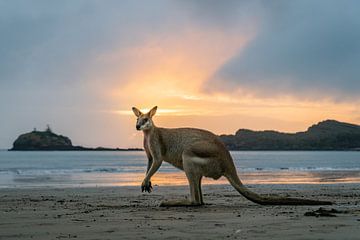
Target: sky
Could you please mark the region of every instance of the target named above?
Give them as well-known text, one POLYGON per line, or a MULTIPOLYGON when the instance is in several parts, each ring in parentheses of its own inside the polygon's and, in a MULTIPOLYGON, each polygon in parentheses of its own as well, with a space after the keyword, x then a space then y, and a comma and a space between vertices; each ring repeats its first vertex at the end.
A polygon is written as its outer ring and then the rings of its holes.
POLYGON ((135 130, 136 119, 131 110, 133 105, 145 111, 157 105, 158 111, 154 118, 155 125, 163 127, 195 127, 207 129, 217 134, 230 134, 241 128, 260 130, 270 129, 289 132, 305 131, 312 124, 330 118, 360 125, 360 28, 359 1, 315 0, 240 1, 236 0, 219 1, 161 0, 148 1, 76 0, 51 1, 43 0, 0 0, 0 149, 8 149, 19 134, 31 131, 35 128, 42 131, 48 123, 54 132, 70 137, 74 145, 117 147, 142 147, 142 133, 135 130))

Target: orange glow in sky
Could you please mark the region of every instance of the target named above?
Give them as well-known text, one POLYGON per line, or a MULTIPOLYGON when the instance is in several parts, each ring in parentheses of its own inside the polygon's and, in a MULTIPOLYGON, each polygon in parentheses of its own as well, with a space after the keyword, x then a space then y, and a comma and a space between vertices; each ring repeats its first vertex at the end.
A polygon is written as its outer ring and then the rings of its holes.
POLYGON ((134 106, 146 110, 158 105, 158 112, 154 119, 156 125, 164 127, 195 127, 207 129, 217 134, 232 134, 240 128, 259 130, 274 130, 290 132, 304 131, 311 125, 328 118, 360 125, 359 68, 360 36, 357 32, 360 20, 354 9, 358 9, 357 1, 325 3, 314 1, 288 1, 275 4, 271 1, 214 1, 210 4, 204 1, 112 1, 105 4, 99 1, 76 1, 34 4, 29 0, 20 5, 12 1, 2 1, 0 27, 3 31, 0 40, 2 48, 0 59, 0 106, 2 117, 0 128, 0 149, 10 149, 15 137, 34 128, 43 129, 49 123, 55 132, 70 137, 74 145, 93 147, 142 147, 142 133, 135 130, 135 118, 130 109, 134 106))
POLYGON ((231 93, 217 92, 208 92, 203 88, 207 80, 219 67, 236 53, 240 52, 252 38, 251 34, 246 36, 234 34, 234 36, 224 35, 219 32, 202 32, 190 31, 183 34, 183 38, 149 39, 147 45, 121 52, 116 52, 98 57, 103 61, 119 61, 125 58, 133 64, 124 72, 119 72, 110 78, 126 78, 126 84, 122 83, 118 86, 112 86, 107 95, 115 108, 107 110, 121 119, 123 138, 121 146, 126 147, 141 146, 141 134, 135 131, 134 125, 135 119, 131 110, 131 106, 136 106, 145 112, 155 105, 159 106, 157 114, 154 120, 158 126, 169 127, 181 127, 188 126, 208 129, 218 134, 224 133, 228 134, 233 133, 240 128, 248 128, 257 130, 272 129, 291 132, 304 131, 311 125, 325 119, 333 119, 350 122, 359 122, 359 116, 353 113, 360 111, 358 105, 345 102, 335 102, 330 99, 317 100, 290 96, 262 97, 245 90, 239 90, 231 93), (197 44, 203 39, 207 40, 201 44, 197 44))

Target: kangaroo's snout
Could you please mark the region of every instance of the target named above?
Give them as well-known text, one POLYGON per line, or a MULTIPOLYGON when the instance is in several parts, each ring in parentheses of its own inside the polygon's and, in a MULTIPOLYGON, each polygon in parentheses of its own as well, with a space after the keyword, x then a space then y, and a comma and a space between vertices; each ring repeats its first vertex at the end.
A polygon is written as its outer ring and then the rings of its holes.
POLYGON ((137 124, 136 127, 137 130, 140 130, 140 125, 137 124))

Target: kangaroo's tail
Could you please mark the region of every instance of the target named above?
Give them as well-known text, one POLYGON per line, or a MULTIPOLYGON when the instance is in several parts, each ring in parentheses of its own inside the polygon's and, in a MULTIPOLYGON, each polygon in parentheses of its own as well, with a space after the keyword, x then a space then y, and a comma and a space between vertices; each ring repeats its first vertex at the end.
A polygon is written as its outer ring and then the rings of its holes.
POLYGON ((234 188, 241 194, 246 198, 251 201, 262 205, 332 205, 332 202, 328 201, 322 201, 306 199, 294 198, 262 196, 251 191, 242 184, 239 178, 236 173, 230 175, 226 177, 234 188))

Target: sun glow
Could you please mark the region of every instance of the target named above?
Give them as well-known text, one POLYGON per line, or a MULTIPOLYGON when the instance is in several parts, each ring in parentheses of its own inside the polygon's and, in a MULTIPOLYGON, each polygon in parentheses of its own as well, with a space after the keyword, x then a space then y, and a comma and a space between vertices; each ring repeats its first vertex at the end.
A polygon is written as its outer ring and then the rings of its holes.
POLYGON ((358 105, 326 99, 315 100, 290 96, 259 96, 247 89, 235 89, 231 92, 206 91, 205 83, 212 74, 235 54, 241 51, 252 38, 253 34, 244 35, 236 33, 225 35, 221 32, 189 30, 183 33, 183 38, 179 39, 171 36, 166 39, 160 39, 156 37, 150 37, 144 45, 126 49, 126 51, 117 51, 99 56, 99 61, 114 64, 118 62, 128 64, 124 71, 116 73, 111 77, 115 83, 117 78, 128 79, 125 83, 121 80, 119 85, 114 84, 107 91, 106 96, 112 104, 113 108, 105 111, 120 117, 123 123, 122 127, 124 134, 128 136, 125 146, 141 146, 141 138, 138 133, 134 133, 133 121, 131 107, 135 106, 145 112, 154 106, 158 106, 155 122, 158 126, 171 127, 180 127, 187 126, 205 128, 218 134, 228 134, 233 133, 240 128, 246 128, 258 130, 271 129, 290 132, 303 131, 312 124, 325 119, 333 119, 355 123, 360 121, 360 117, 355 114, 360 112, 358 105))

